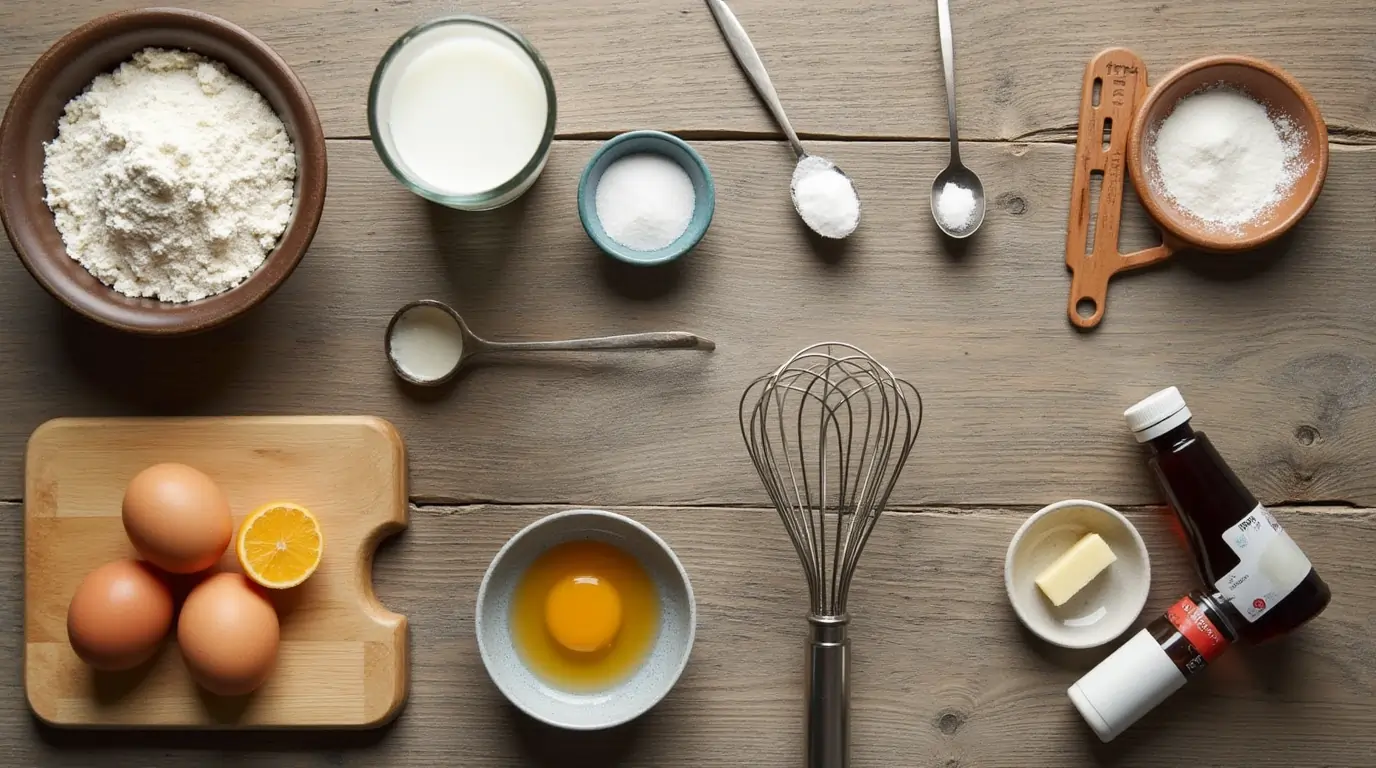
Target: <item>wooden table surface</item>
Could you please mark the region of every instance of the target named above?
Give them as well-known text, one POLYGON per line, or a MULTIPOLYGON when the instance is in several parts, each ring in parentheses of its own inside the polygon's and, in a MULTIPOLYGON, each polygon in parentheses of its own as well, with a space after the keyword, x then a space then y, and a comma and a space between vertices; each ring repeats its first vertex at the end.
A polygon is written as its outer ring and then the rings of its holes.
MULTIPOLYGON (((863 226, 844 250, 817 248, 789 209, 791 154, 734 63, 701 0, 475 0, 462 6, 519 27, 545 55, 559 89, 559 137, 540 183, 518 204, 491 214, 461 214, 424 204, 389 177, 366 137, 365 85, 382 50, 411 25, 456 9, 444 0, 199 0, 187 3, 235 21, 262 37, 294 67, 312 93, 330 141, 330 184, 324 219, 311 250, 283 291, 239 323, 200 338, 153 342, 106 332, 59 308, 0 246, 0 648, 13 673, 0 684, 0 764, 7 766, 793 766, 800 765, 804 585, 792 551, 743 452, 734 414, 743 385, 808 343, 841 338, 866 348, 922 389, 928 413, 915 455, 863 559, 853 593, 854 765, 946 768, 1108 766, 1376 766, 1376 399, 1376 97, 1376 13, 1367 0, 1184 2, 1106 6, 1075 0, 953 4, 965 160, 983 176, 991 204, 981 233, 959 248, 942 242, 928 216, 928 185, 948 156, 934 2, 733 0, 804 139, 853 175, 864 202, 863 226), (408 439, 414 509, 411 530, 378 554, 377 593, 412 622, 413 695, 395 725, 373 733, 238 735, 52 732, 28 717, 20 678, 23 450, 30 431, 56 415, 366 413, 390 418, 408 439), (1271 646, 1235 652, 1112 745, 1100 745, 1067 701, 1063 689, 1107 652, 1058 652, 1023 632, 1003 598, 1001 567, 1006 542, 1028 512, 1063 497, 1091 497, 1130 511, 1154 553, 1150 617, 1195 583, 1120 412, 1142 395, 1175 383, 1233 467, 1294 534, 1334 590, 1332 607, 1307 629, 1271 646), (1078 334, 1065 319, 1064 237, 1081 69, 1094 52, 1115 44, 1134 48, 1157 76, 1202 54, 1256 54, 1287 69, 1309 88, 1327 118, 1333 152, 1326 190, 1311 213, 1281 245, 1241 257, 1184 255, 1165 267, 1114 281, 1103 326, 1078 334), (516 715, 489 683, 477 658, 471 617, 478 580, 499 544, 531 519, 573 505, 620 509, 651 525, 680 553, 694 580, 701 610, 697 645, 686 675, 661 706, 631 726, 592 736, 552 732, 516 715), (700 247, 676 268, 646 275, 613 268, 585 238, 575 212, 576 177, 599 140, 641 126, 680 132, 703 153, 718 183, 716 220, 700 247), (503 340, 684 328, 717 340, 717 352, 492 360, 435 398, 417 399, 396 384, 382 356, 381 334, 393 309, 422 296, 452 301, 479 333, 503 340)), ((10 0, 0 30, 0 98, 7 96, 43 49, 81 21, 130 2, 10 0)), ((1155 235, 1130 195, 1123 246, 1148 245, 1155 235)))

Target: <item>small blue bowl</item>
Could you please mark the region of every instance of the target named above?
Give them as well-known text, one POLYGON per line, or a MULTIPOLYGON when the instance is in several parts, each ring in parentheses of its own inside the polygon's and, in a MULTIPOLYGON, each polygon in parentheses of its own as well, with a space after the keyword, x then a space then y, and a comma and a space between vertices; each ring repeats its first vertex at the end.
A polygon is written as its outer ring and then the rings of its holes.
POLYGON ((694 248, 707 231, 713 216, 715 205, 715 188, 711 174, 704 160, 689 144, 671 134, 650 130, 639 130, 621 134, 607 141, 592 156, 581 177, 578 189, 578 210, 583 227, 592 241, 606 254, 625 263, 643 266, 661 265, 676 259, 694 248), (685 170, 692 182, 695 192, 695 209, 686 229, 676 240, 663 248, 652 251, 637 251, 618 243, 604 230, 596 211, 596 190, 603 174, 612 163, 626 155, 651 152, 673 159, 685 170))

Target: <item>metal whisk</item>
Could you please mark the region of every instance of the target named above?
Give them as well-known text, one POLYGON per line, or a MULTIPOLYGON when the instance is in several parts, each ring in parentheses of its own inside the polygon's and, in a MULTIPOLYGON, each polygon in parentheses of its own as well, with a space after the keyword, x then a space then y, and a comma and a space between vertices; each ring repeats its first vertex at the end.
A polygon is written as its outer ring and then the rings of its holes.
POLYGON ((755 380, 743 393, 739 408, 740 428, 752 461, 799 555, 810 592, 806 763, 809 768, 845 768, 849 755, 849 707, 847 594, 857 562, 908 457, 921 425, 922 407, 919 391, 858 348, 845 343, 824 343, 805 348, 772 373, 755 380))

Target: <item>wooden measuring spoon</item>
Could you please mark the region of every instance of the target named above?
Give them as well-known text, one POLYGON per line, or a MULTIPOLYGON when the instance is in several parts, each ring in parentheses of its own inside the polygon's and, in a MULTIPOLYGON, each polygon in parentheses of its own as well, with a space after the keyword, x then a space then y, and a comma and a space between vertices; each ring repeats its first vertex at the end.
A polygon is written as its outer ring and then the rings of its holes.
POLYGON ((1127 254, 1117 252, 1130 128, 1148 90, 1146 64, 1134 53, 1126 48, 1110 48, 1101 52, 1085 67, 1067 233, 1066 265, 1073 272, 1067 311, 1071 322, 1082 330, 1096 327, 1104 316, 1109 281, 1115 274, 1161 262, 1183 246, 1167 236, 1160 245, 1127 254), (1090 182, 1093 170, 1102 173, 1093 246, 1085 252, 1090 220, 1090 182), (1082 315, 1079 310, 1083 304, 1090 314, 1082 315))

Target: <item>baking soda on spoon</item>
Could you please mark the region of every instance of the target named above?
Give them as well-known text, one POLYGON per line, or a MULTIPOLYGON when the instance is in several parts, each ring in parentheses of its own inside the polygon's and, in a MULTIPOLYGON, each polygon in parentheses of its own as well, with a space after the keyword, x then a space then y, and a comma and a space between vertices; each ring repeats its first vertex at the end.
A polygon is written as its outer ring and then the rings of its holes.
POLYGON ((937 199, 936 212, 943 226, 948 230, 955 232, 962 232, 973 223, 978 206, 978 202, 972 190, 961 186, 952 180, 944 184, 940 195, 937 199))
POLYGON ((822 157, 806 155, 796 165, 792 178, 791 191, 798 212, 808 226, 820 235, 836 239, 845 237, 857 228, 860 214, 860 203, 852 182, 830 161, 822 157))
POLYGON ((767 73, 765 66, 744 28, 723 0, 706 0, 709 8, 720 29, 727 44, 747 77, 768 108, 785 135, 798 160, 791 182, 792 199, 795 209, 809 227, 820 236, 835 239, 847 237, 858 226, 860 205, 857 194, 849 178, 842 170, 826 159, 808 154, 786 116, 782 105, 767 73))

